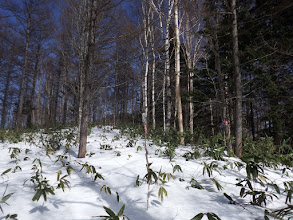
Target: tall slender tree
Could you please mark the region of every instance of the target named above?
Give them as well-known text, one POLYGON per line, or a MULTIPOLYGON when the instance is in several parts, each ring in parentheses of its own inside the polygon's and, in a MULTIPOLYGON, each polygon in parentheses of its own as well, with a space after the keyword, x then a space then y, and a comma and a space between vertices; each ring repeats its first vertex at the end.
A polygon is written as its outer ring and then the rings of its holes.
POLYGON ((232 32, 233 56, 232 54, 233 62, 234 75, 235 95, 236 95, 235 102, 235 142, 234 151, 237 156, 240 157, 242 156, 242 130, 243 132, 242 125, 242 83, 240 67, 239 55, 238 36, 237 14, 236 7, 236 0, 232 0, 231 2, 232 22, 232 32))
POLYGON ((174 0, 174 10, 175 38, 175 76, 176 82, 175 87, 176 99, 178 122, 180 137, 180 144, 184 146, 184 138, 183 134, 184 130, 183 125, 183 120, 182 105, 181 101, 180 84, 180 45, 179 18, 179 4, 178 0, 174 0))

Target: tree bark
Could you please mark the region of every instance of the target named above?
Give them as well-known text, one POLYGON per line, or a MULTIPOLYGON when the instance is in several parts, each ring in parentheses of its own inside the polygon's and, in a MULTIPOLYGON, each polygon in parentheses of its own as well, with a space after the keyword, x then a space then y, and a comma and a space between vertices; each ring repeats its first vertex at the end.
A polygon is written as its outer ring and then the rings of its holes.
MULTIPOLYGON (((233 148, 230 139, 231 139, 230 135, 231 133, 230 128, 231 130, 230 123, 231 125, 230 120, 227 109, 228 109, 228 101, 226 97, 228 96, 228 86, 224 75, 222 72, 219 51, 219 44, 218 40, 217 27, 214 32, 214 43, 212 51, 213 51, 215 58, 215 68, 219 77, 219 87, 220 95, 221 115, 221 123, 225 121, 227 122, 227 125, 223 127, 224 136, 225 144, 230 152, 233 152, 233 148)), ((219 25, 218 20, 218 15, 216 15, 216 26, 218 26, 219 25)))
POLYGON ((57 79, 56 81, 57 85, 55 90, 54 105, 53 119, 53 123, 56 123, 58 119, 58 108, 59 96, 60 88, 61 72, 61 68, 59 63, 59 68, 57 72, 57 79))
POLYGON ((63 110, 63 114, 62 121, 63 125, 66 125, 67 121, 67 117, 68 103, 68 92, 67 85, 66 85, 68 81, 68 67, 66 62, 64 62, 65 66, 65 71, 64 82, 65 86, 63 86, 64 96, 63 110))
POLYGON ((143 43, 144 53, 145 65, 143 81, 143 105, 142 118, 145 123, 145 125, 148 125, 148 82, 149 62, 149 42, 148 40, 150 32, 149 21, 150 20, 149 13, 148 4, 144 5, 144 3, 142 3, 143 16, 144 34, 144 45, 143 43))
POLYGON ((8 102, 9 89, 11 78, 11 68, 10 64, 8 70, 7 74, 5 86, 4 93, 2 109, 1 122, 1 129, 4 129, 5 128, 6 120, 6 116, 8 103, 7 100, 8 102))
POLYGON ((86 154, 87 137, 88 133, 88 127, 90 119, 90 109, 91 91, 93 63, 94 56, 95 36, 95 18, 94 11, 96 8, 96 0, 89 1, 86 1, 86 5, 85 34, 85 45, 84 58, 82 61, 82 76, 84 76, 84 85, 82 85, 83 91, 81 95, 82 99, 82 109, 80 125, 80 130, 79 147, 78 158, 84 158, 86 154))
POLYGON ((35 115, 33 116, 35 120, 35 122, 38 126, 39 125, 42 123, 41 114, 41 87, 40 83, 38 83, 37 88, 38 93, 36 103, 36 108, 35 115))
POLYGON ((178 0, 175 0, 174 3, 174 13, 175 33, 175 75, 176 81, 175 86, 176 100, 177 108, 178 122, 180 137, 180 145, 184 145, 184 138, 183 134, 184 130, 183 126, 183 122, 182 107, 180 89, 180 45, 179 26, 179 19, 178 15, 179 9, 178 3, 179 4, 178 0))
MULTIPOLYGON (((156 114, 155 97, 155 79, 156 61, 154 43, 155 38, 154 35, 155 35, 153 26, 154 24, 152 25, 151 36, 151 41, 152 59, 152 128, 155 129, 156 127, 156 114)), ((152 12, 152 21, 153 19, 153 14, 152 12)))
POLYGON ((34 108, 34 103, 35 95, 36 91, 35 90, 37 81, 38 73, 39 64, 40 54, 41 45, 40 38, 39 40, 36 53, 36 57, 34 69, 33 78, 32 87, 31 91, 30 104, 31 104, 27 122, 28 126, 29 127, 33 125, 34 123, 33 113, 35 109, 34 108))
POLYGON ((242 90, 241 75, 240 68, 239 53, 238 40, 237 19, 236 4, 236 0, 232 0, 231 4, 232 18, 232 33, 233 55, 233 60, 234 74, 235 92, 236 96, 235 105, 235 141, 234 152, 236 156, 241 157, 242 155, 242 90))
POLYGON ((24 62, 22 72, 20 87, 19 97, 18 104, 18 108, 16 118, 16 123, 15 128, 18 129, 22 127, 22 116, 24 100, 25 81, 27 77, 27 71, 29 46, 31 30, 31 25, 32 5, 33 3, 32 0, 31 0, 29 1, 28 10, 28 15, 27 20, 26 35, 25 39, 26 39, 25 45, 24 62))
POLYGON ((170 55, 169 51, 170 47, 170 32, 169 30, 171 22, 173 5, 174 5, 174 0, 169 0, 168 9, 168 17, 166 25, 166 30, 165 49, 165 66, 166 86, 166 100, 167 104, 166 121, 165 131, 169 131, 171 123, 172 109, 171 89, 170 67, 170 55))

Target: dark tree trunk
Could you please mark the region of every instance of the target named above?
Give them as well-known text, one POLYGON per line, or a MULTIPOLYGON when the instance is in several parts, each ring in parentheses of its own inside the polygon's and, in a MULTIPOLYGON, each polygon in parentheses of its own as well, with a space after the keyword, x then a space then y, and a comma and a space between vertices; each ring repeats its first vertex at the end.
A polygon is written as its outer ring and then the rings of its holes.
MULTIPOLYGON (((215 30, 214 37, 214 46, 213 51, 215 58, 215 68, 219 77, 220 98, 221 110, 221 119, 222 123, 227 122, 227 126, 223 126, 223 128, 225 139, 225 144, 230 152, 233 152, 232 143, 231 145, 230 136, 230 121, 228 111, 228 101, 226 98, 226 93, 228 93, 228 89, 227 82, 226 82, 224 74, 222 72, 219 51, 219 45, 217 32, 215 30)), ((218 16, 216 19, 218 25, 218 16)))
POLYGON ((5 85, 3 101, 2 109, 1 122, 1 129, 4 129, 5 128, 6 120, 6 112, 8 104, 7 100, 8 102, 9 87, 11 79, 11 68, 10 65, 7 73, 7 76, 5 85))
POLYGON ((55 124, 58 120, 57 118, 58 114, 58 102, 59 98, 60 84, 61 73, 61 69, 60 69, 61 67, 59 66, 59 69, 57 75, 57 85, 55 93, 54 108, 54 112, 53 119, 55 124))
POLYGON ((18 108, 16 118, 16 126, 15 124, 16 129, 18 129, 22 127, 22 117, 24 100, 25 84, 25 83, 27 76, 27 71, 29 46, 31 30, 31 24, 32 4, 33 4, 32 0, 30 0, 28 8, 28 14, 26 32, 26 37, 24 58, 24 62, 23 66, 21 79, 20 86, 19 97, 18 104, 18 108))
POLYGON ((236 0, 232 0, 231 8, 232 12, 232 31, 233 57, 234 77, 235 93, 236 97, 235 102, 235 141, 234 152, 236 156, 241 157, 242 155, 242 90, 241 75, 240 68, 239 55, 238 40, 237 19, 236 4, 236 0))
POLYGON ((91 91, 92 93, 91 86, 94 54, 95 38, 94 33, 95 35, 95 22, 94 13, 96 1, 91 1, 87 7, 87 13, 86 13, 88 17, 85 21, 88 23, 85 23, 87 32, 85 36, 86 44, 84 53, 83 68, 81 71, 84 71, 81 77, 84 76, 84 85, 83 94, 81 94, 83 99, 82 104, 82 113, 80 123, 80 130, 79 147, 78 158, 84 158, 86 154, 87 137, 88 133, 87 132, 90 120, 90 111, 91 91))
POLYGON ((33 79, 31 92, 30 103, 30 108, 28 114, 27 123, 28 127, 30 127, 32 126, 34 122, 33 121, 33 111, 35 110, 34 105, 34 101, 35 95, 36 85, 38 74, 39 59, 40 55, 40 52, 41 44, 39 40, 37 48, 36 59, 34 68, 33 79))
POLYGON ((68 91, 66 83, 67 83, 68 79, 68 68, 66 65, 65 70, 65 76, 64 80, 65 86, 63 87, 64 91, 64 97, 63 110, 63 114, 62 121, 63 125, 66 125, 67 121, 67 117, 68 105, 68 91))

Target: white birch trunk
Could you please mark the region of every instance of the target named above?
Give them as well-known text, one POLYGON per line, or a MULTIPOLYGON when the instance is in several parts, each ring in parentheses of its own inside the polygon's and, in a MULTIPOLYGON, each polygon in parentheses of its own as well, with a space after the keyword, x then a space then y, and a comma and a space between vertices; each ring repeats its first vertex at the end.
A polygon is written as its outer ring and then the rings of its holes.
POLYGON ((145 6, 143 2, 142 4, 143 18, 144 35, 143 38, 144 38, 144 42, 142 43, 143 53, 145 64, 144 74, 143 81, 143 107, 142 116, 147 126, 148 122, 148 82, 149 62, 149 39, 150 29, 149 25, 150 17, 150 10, 147 6, 147 3, 145 6))
MULTIPOLYGON (((156 127, 156 120, 155 97, 155 79, 156 61, 155 53, 154 42, 155 39, 154 34, 155 36, 154 29, 154 24, 152 24, 151 33, 151 41, 152 59, 152 128, 155 129, 156 127)), ((153 11, 152 13, 152 22, 154 22, 153 19, 154 18, 153 11)))

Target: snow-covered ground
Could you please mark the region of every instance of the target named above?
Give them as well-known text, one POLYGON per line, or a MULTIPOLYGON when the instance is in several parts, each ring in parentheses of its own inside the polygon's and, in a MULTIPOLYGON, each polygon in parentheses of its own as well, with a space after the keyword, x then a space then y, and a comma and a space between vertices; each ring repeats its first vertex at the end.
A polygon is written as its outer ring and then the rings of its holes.
MULTIPOLYGON (((59 155, 64 155, 64 147, 49 157, 42 148, 23 142, 15 144, 0 143, 0 190, 0 200, 3 193, 7 194, 14 193, 7 201, 8 204, 0 204, 4 212, 0 214, 0 219, 5 219, 6 214, 18 214, 18 220, 74 220, 101 219, 94 216, 107 215, 103 207, 108 207, 116 213, 125 204, 124 214, 132 220, 186 220, 190 219, 199 213, 213 212, 223 220, 235 220, 264 219, 264 208, 245 204, 250 202, 250 197, 241 198, 239 195, 241 187, 234 185, 238 182, 236 178, 246 178, 245 167, 240 170, 236 167, 230 168, 230 164, 239 160, 227 157, 228 161, 216 161, 220 172, 214 171, 211 176, 217 180, 223 188, 220 192, 208 175, 206 170, 203 175, 204 163, 208 164, 215 160, 205 157, 187 161, 181 156, 191 148, 183 145, 177 149, 175 158, 170 162, 169 158, 160 153, 165 150, 148 141, 149 159, 153 172, 171 173, 175 178, 166 179, 164 186, 161 182, 149 186, 144 181, 140 187, 136 185, 138 174, 140 183, 147 172, 143 139, 136 139, 132 146, 127 146, 131 138, 121 135, 119 130, 113 130, 108 127, 104 128, 93 128, 88 140, 87 150, 88 154, 85 159, 77 159, 78 148, 71 148, 67 158, 63 158, 64 168, 60 161, 55 162, 59 155), (34 187, 31 177, 35 175, 38 168, 43 176, 54 189, 55 195, 48 194, 46 203, 42 197, 37 201, 31 201, 35 194, 34 187), (58 171, 62 172, 60 177, 67 174, 66 169, 69 165, 75 170, 66 178, 70 183, 71 188, 56 189, 58 183, 57 179, 58 171), (82 170, 82 164, 93 165, 97 171, 105 178, 93 181, 94 174, 86 173, 86 167, 82 170), (162 201, 158 196, 158 191, 161 186, 165 188, 168 194, 162 201), (204 188, 200 189, 191 187, 193 178, 204 188), (21 152, 11 159, 12 148, 20 148, 21 152), (229 204, 229 200, 222 193, 230 195, 238 204, 229 204), (183 172, 177 171, 173 173, 174 165, 179 165, 183 172), (111 196, 107 190, 108 186, 111 190, 111 196), (149 194, 149 205, 146 204, 149 194), (117 199, 117 192, 119 196, 119 203, 117 199), (10 167, 10 171, 4 174, 10 167), (226 165, 226 169, 222 169, 226 165)), ((265 176, 280 187, 281 193, 272 202, 268 201, 266 209, 273 209, 285 206, 284 181, 292 181, 292 172, 287 176, 283 175, 281 170, 265 168, 265 176)), ((275 193, 273 188, 267 189, 275 193)))

